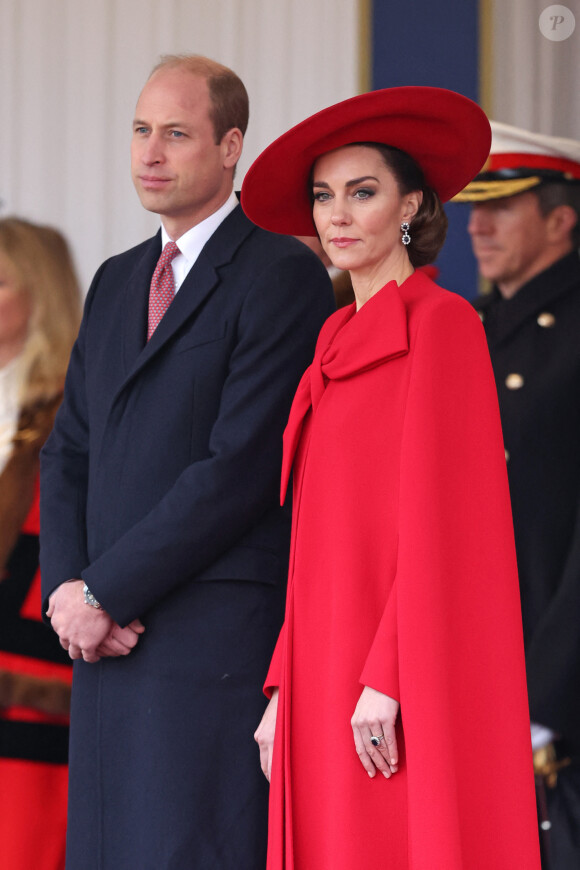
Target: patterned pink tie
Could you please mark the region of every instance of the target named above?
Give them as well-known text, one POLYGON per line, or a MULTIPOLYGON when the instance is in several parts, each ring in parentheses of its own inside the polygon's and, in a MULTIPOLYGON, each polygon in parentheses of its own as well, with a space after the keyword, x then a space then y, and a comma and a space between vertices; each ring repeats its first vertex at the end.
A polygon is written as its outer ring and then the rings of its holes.
POLYGON ((173 241, 169 241, 165 246, 158 261, 151 280, 149 299, 147 340, 149 340, 163 317, 174 298, 175 292, 175 286, 173 272, 171 265, 172 259, 180 253, 178 246, 173 241))

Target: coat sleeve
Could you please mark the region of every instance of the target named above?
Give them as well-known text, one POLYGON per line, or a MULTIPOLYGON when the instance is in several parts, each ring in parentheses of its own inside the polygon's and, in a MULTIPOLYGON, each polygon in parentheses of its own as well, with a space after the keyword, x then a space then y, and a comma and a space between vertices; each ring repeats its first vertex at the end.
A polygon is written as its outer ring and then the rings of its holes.
POLYGON ((520 609, 510 505, 497 398, 486 342, 479 318, 466 301, 447 293, 425 310, 414 337, 414 351, 403 431, 400 477, 399 547, 394 591, 372 643, 363 674, 379 690, 392 694, 392 665, 384 666, 397 644, 399 695, 406 750, 411 858, 409 866, 509 870, 517 854, 517 866, 529 870, 539 867, 520 609), (498 863, 494 840, 500 842, 506 863, 498 863), (481 820, 485 818, 490 837, 482 837, 481 820))
POLYGON ((280 631, 278 638, 270 663, 269 668, 264 685, 264 692, 268 698, 271 698, 274 689, 280 687, 283 670, 283 653, 286 635, 285 622, 280 631))
POLYGON ((400 700, 397 613, 397 589, 396 581, 393 585, 378 628, 365 663, 360 679, 361 684, 368 686, 384 693, 393 699, 400 700))
POLYGON ((88 428, 88 410, 85 386, 85 354, 86 326, 96 289, 107 264, 103 263, 94 278, 86 298, 83 318, 77 339, 72 351, 67 373, 63 402, 56 416, 54 431, 41 452, 40 548, 42 601, 42 612, 46 611, 48 598, 57 586, 71 578, 80 578, 82 571, 88 563, 86 528, 86 497, 89 461, 88 452, 89 435, 88 428), (50 458, 51 445, 54 441, 54 433, 63 428, 62 447, 56 469, 50 458), (60 534, 43 535, 44 528, 54 529, 53 520, 58 509, 60 534), (51 497, 49 501, 44 497, 49 488, 51 497), (48 465, 51 471, 47 477, 48 465))
MULTIPOLYGON (((253 277, 239 317, 237 343, 231 356, 216 419, 211 432, 208 457, 187 466, 155 507, 90 564, 84 564, 81 576, 98 600, 117 622, 124 625, 147 611, 179 584, 192 579, 227 551, 277 503, 281 456, 282 433, 293 393, 300 376, 309 363, 319 328, 334 307, 331 285, 324 267, 307 251, 299 250, 269 263, 259 275, 253 277)), ((69 401, 75 403, 79 385, 75 390, 69 401)))

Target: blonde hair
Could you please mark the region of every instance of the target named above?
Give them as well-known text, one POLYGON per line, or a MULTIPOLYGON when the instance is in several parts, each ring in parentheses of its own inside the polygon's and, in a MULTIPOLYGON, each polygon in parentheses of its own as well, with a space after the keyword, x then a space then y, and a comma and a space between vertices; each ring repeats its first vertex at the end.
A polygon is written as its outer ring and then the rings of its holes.
POLYGON ((69 247, 63 236, 53 227, 37 225, 19 218, 10 217, 0 220, 0 251, 6 258, 14 274, 16 289, 27 297, 31 310, 28 332, 22 354, 22 363, 26 373, 21 400, 23 408, 50 401, 62 391, 70 353, 78 330, 81 314, 81 305, 79 287, 69 247))

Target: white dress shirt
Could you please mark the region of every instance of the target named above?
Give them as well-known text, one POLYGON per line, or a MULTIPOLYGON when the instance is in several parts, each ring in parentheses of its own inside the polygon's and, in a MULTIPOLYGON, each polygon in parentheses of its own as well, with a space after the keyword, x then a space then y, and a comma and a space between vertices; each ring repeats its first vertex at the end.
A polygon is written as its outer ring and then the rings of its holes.
MULTIPOLYGON (((171 263, 174 276, 176 294, 189 271, 194 264, 206 243, 226 217, 231 213, 238 204, 238 199, 233 189, 228 199, 218 210, 183 234, 179 239, 175 240, 181 253, 175 256, 171 263)), ((162 224, 161 230, 162 236, 162 250, 171 239, 162 224)))
POLYGON ((11 455, 13 447, 13 438, 16 433, 20 414, 20 402, 21 396, 20 392, 24 376, 24 369, 20 355, 0 369, 0 473, 3 471, 11 455))

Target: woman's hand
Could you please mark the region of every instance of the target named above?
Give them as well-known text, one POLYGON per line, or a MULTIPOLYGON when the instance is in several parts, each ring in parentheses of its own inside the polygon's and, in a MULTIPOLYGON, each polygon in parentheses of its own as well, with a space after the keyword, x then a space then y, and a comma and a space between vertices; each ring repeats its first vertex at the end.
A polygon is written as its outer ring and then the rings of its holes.
POLYGON ((261 768, 268 781, 270 781, 272 764, 272 758, 278 702, 278 688, 273 690, 271 699, 265 711, 260 724, 254 734, 254 738, 259 746, 261 768))
POLYGON ((387 778, 398 771, 398 753, 395 729, 395 725, 399 709, 399 702, 380 692, 369 687, 365 687, 360 696, 351 722, 356 750, 362 764, 370 777, 374 777, 378 769, 387 778), (381 738, 377 746, 371 744, 371 737, 381 738))

